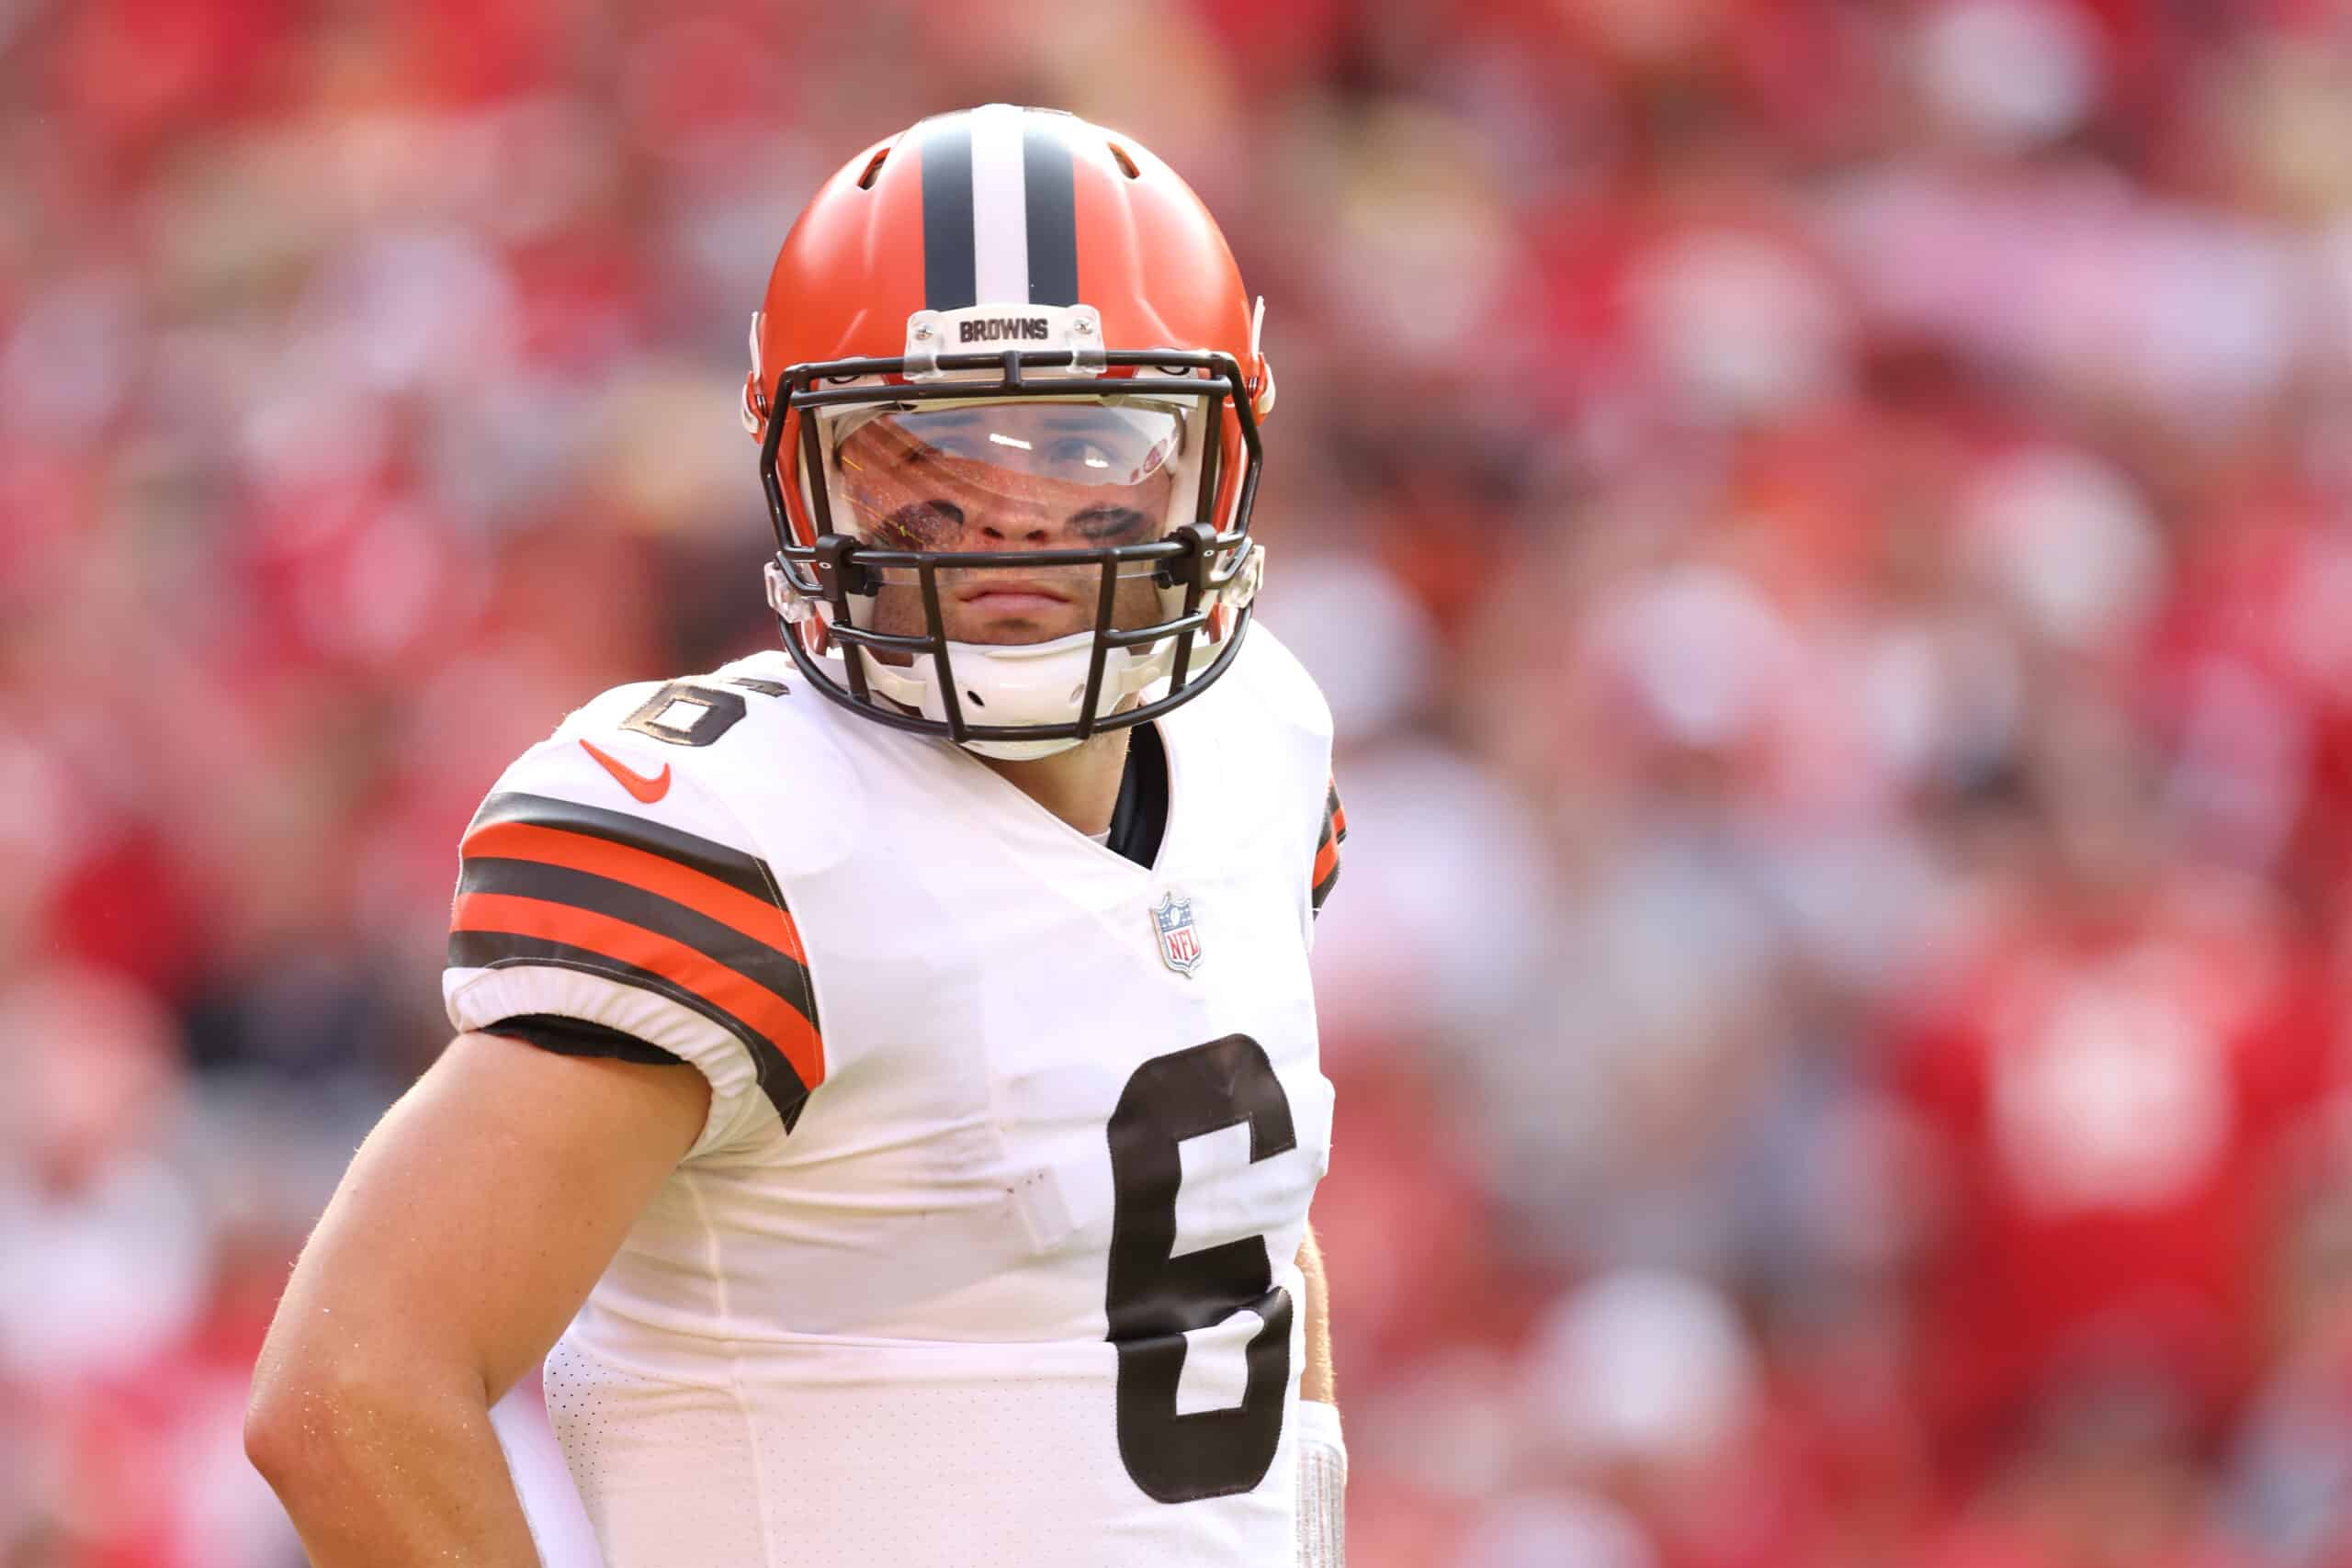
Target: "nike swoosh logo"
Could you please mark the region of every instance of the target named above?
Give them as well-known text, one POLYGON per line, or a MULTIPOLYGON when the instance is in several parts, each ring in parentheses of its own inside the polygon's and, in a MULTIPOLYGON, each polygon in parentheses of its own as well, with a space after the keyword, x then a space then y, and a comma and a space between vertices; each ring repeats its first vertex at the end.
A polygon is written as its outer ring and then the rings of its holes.
POLYGON ((638 801, 649 805, 658 802, 667 795, 671 781, 671 767, 665 762, 658 774, 649 777, 638 774, 616 759, 582 739, 578 744, 638 801))

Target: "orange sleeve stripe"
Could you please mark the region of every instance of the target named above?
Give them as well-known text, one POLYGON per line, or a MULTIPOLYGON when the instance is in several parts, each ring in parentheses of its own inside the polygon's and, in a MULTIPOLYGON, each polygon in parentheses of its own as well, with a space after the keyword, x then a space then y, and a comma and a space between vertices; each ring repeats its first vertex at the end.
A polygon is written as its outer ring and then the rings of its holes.
POLYGON ((817 1032, 795 1004, 747 976, 683 944, 636 925, 570 906, 510 895, 476 892, 460 895, 453 912, 453 930, 512 933, 567 943, 662 976, 743 1021, 773 1043, 809 1089, 824 1076, 821 1043, 817 1032))
POLYGON ((1330 815, 1334 836, 1344 835, 1347 830, 1346 818, 1343 806, 1337 804, 1336 799, 1330 815))
POLYGON ((1339 863, 1339 850, 1335 841, 1327 840, 1318 852, 1314 864, 1311 882, 1318 886, 1328 879, 1339 863))
POLYGON ((567 867, 635 886, 679 903, 788 954, 806 967, 808 962, 796 924, 786 910, 666 857, 602 839, 526 822, 508 820, 486 824, 469 833, 460 845, 463 855, 523 860, 567 867))

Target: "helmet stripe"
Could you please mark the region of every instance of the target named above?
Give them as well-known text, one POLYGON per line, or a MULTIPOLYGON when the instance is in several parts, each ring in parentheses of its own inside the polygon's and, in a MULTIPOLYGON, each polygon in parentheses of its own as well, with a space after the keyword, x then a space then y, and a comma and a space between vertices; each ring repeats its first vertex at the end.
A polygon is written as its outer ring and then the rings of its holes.
POLYGON ((972 223, 977 304, 1016 305, 1031 302, 1026 188, 1023 140, 1023 111, 1008 105, 989 105, 970 111, 972 223))
POLYGON ((919 154, 922 182, 922 241, 926 308, 935 310, 957 310, 976 304, 971 116, 956 113, 926 122, 922 128, 919 154))
POLYGON ((1043 115, 1009 105, 994 104, 927 120, 917 138, 922 169, 925 308, 948 311, 976 305, 1078 304, 1074 158, 1068 140, 1043 115))
POLYGON ((1079 302, 1073 155, 1068 141, 1056 127, 1032 117, 1023 136, 1022 152, 1025 174, 1028 301, 1035 304, 1071 306, 1079 302))

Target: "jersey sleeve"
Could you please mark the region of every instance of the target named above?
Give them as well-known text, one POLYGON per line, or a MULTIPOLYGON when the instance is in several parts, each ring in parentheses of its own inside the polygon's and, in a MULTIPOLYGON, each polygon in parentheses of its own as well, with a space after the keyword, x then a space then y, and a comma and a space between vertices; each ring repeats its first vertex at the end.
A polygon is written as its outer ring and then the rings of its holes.
POLYGON ((459 1030, 489 1030, 515 1018, 577 1020, 642 1041, 699 1069, 712 1085, 711 1113, 689 1159, 779 1121, 788 1132, 824 1073, 822 1041, 805 947, 772 872, 722 802, 690 775, 690 752, 580 723, 580 716, 508 768, 463 836, 443 987, 449 1020, 459 1030))

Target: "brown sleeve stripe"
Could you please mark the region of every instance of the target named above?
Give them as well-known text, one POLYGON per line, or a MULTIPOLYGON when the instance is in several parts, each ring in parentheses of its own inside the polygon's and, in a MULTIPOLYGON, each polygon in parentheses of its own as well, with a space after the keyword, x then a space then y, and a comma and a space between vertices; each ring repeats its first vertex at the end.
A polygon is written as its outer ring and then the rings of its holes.
POLYGON ((1314 914, 1318 915, 1326 898, 1338 880, 1340 860, 1339 845, 1346 839, 1345 814, 1336 789, 1336 783, 1327 784, 1326 813, 1311 877, 1311 904, 1314 914))
POLYGON ((564 867, 633 886, 659 895, 786 953, 805 967, 807 959, 796 923, 769 896, 752 897, 735 886, 673 860, 627 844, 516 819, 477 826, 463 840, 460 851, 469 863, 479 859, 524 861, 564 867))
POLYGON ((1336 784, 1328 785, 1325 819, 1318 845, 1345 840, 1347 830, 1344 808, 1336 791, 1336 784))
POLYGON ((741 851, 631 814, 517 792, 507 792, 492 795, 477 813, 469 829, 468 839, 488 827, 507 822, 522 822, 605 840, 662 856, 732 887, 753 898, 775 902, 777 896, 764 863, 741 851))
POLYGON ((568 968, 617 981, 662 997, 706 1018, 741 1041, 753 1060, 763 1091, 775 1106, 788 1132, 795 1126, 807 1099, 807 1089, 775 1046, 749 1024, 693 990, 683 987, 659 973, 637 968, 607 955, 559 942, 514 933, 457 931, 449 938, 448 961, 454 967, 497 968, 526 965, 568 968))
MULTIPOLYGON (((539 897, 503 889, 514 882, 493 867, 550 873, 553 869, 496 861, 471 863, 453 914, 452 963, 458 962, 458 934, 519 936, 557 942, 633 971, 653 974, 747 1027, 758 1043, 752 1045, 753 1057, 779 1056, 797 1090, 813 1089, 822 1078, 822 1052, 817 1027, 793 992, 806 993, 806 970, 777 954, 775 964, 761 964, 739 937, 734 944, 710 943, 707 931, 695 931, 681 941, 659 914, 651 918, 666 929, 661 931, 618 913, 584 907, 582 899, 561 894, 560 885, 539 897)), ((626 909, 628 901, 615 897, 608 902, 626 909)), ((770 1064, 762 1062, 763 1086, 770 1064)))

